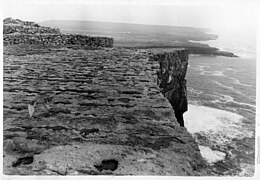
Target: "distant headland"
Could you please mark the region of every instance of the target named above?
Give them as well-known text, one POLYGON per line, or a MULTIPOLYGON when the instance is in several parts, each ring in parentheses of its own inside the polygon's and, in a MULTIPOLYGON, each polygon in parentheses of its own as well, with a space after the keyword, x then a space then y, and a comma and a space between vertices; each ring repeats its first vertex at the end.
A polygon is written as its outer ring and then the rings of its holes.
POLYGON ((116 23, 108 22, 86 21, 58 20, 51 20, 47 21, 39 22, 40 25, 46 26, 54 28, 59 28, 63 33, 86 34, 84 35, 100 36, 113 37, 115 47, 121 47, 138 49, 161 48, 186 48, 190 54, 199 54, 204 55, 215 56, 238 57, 233 52, 222 51, 216 47, 212 47, 206 44, 200 43, 199 41, 215 40, 219 37, 217 35, 205 33, 208 30, 201 28, 173 26, 148 25, 138 24, 116 23))

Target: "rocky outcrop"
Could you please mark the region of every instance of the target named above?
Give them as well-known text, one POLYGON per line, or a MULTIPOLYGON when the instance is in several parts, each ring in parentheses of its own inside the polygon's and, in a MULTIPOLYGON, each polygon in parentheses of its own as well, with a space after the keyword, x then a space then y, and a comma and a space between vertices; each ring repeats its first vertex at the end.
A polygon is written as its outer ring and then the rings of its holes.
POLYGON ((81 35, 69 34, 61 34, 59 29, 55 29, 47 27, 43 27, 33 22, 23 21, 16 19, 8 18, 4 20, 3 33, 4 31, 3 39, 4 45, 21 44, 25 44, 48 45, 46 44, 53 45, 63 46, 74 45, 86 46, 97 47, 113 47, 113 39, 106 37, 94 37, 81 35))
POLYGON ((110 48, 96 50, 72 49, 56 47, 47 52, 45 47, 41 49, 37 46, 27 45, 4 46, 4 174, 40 174, 44 175, 48 174, 65 175, 82 174, 153 175, 207 175, 206 164, 200 154, 197 144, 185 128, 180 127, 175 117, 171 105, 161 92, 157 84, 157 72, 160 64, 149 57, 149 52, 144 51, 110 48), (28 104, 35 104, 32 118, 28 112, 28 104), (25 51, 31 51, 30 55, 25 51))
MULTIPOLYGON (((200 153, 198 146, 186 128, 180 127, 175 117, 173 109, 179 108, 178 101, 174 98, 184 99, 177 96, 185 91, 184 79, 187 66, 187 54, 185 50, 179 49, 164 50, 159 52, 155 50, 135 50, 120 48, 88 48, 80 43, 77 47, 59 46, 48 44, 24 43, 16 45, 4 44, 4 80, 3 84, 4 90, 3 123, 4 151, 3 164, 4 174, 13 175, 132 175, 172 175, 185 176, 190 175, 195 176, 208 174, 207 165, 200 153)), ((20 33, 17 38, 24 36, 20 33)), ((185 111, 181 107, 179 111, 185 111)))
POLYGON ((152 59, 160 63, 160 67, 157 73, 158 75, 158 84, 161 90, 164 95, 169 101, 174 109, 175 115, 179 123, 181 124, 183 123, 182 114, 188 110, 186 82, 185 78, 188 64, 188 54, 187 50, 183 49, 150 49, 153 53, 152 59))

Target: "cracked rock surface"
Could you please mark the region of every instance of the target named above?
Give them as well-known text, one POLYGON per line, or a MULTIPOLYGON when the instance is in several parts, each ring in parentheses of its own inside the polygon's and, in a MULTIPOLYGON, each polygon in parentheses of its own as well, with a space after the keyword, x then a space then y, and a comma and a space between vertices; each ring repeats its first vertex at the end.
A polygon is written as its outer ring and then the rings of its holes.
POLYGON ((89 50, 83 48, 53 47, 34 45, 13 45, 4 47, 4 101, 3 105, 4 113, 3 127, 4 145, 4 174, 15 175, 99 175, 103 174, 130 175, 207 175, 206 164, 201 156, 197 145, 185 128, 180 127, 176 119, 171 105, 161 92, 157 84, 157 71, 160 66, 158 62, 151 59, 149 51, 114 48, 98 48, 89 50), (32 116, 27 112, 29 106, 34 108, 32 116))

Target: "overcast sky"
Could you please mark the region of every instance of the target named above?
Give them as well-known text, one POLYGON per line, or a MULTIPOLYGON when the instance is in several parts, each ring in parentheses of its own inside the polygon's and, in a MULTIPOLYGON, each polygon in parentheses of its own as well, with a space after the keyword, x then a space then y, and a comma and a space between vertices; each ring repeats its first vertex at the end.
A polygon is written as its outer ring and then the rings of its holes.
POLYGON ((3 13, 4 17, 10 17, 39 22, 41 21, 54 19, 57 20, 84 20, 101 21, 118 22, 133 23, 148 24, 169 25, 178 26, 201 27, 209 28, 216 32, 223 32, 230 33, 235 31, 242 34, 255 29, 257 25, 256 21, 257 10, 256 1, 237 1, 228 0, 216 1, 196 1, 195 5, 192 1, 173 1, 174 3, 165 0, 155 1, 116 0, 108 1, 96 0, 98 1, 76 0, 4 0, 3 13))

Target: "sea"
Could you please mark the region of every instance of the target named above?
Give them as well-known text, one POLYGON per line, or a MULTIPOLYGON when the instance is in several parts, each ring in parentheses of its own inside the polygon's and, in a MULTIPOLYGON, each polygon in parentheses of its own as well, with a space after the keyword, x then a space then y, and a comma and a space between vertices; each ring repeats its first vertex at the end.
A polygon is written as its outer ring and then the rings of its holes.
POLYGON ((256 113, 256 58, 255 43, 254 39, 242 42, 241 38, 237 38, 230 36, 219 35, 218 40, 200 41, 200 43, 205 43, 213 47, 216 47, 222 50, 232 52, 240 57, 207 56, 203 55, 189 55, 189 63, 186 77, 187 81, 187 90, 189 105, 188 110, 184 115, 185 125, 187 129, 193 136, 198 143, 202 155, 210 165, 213 174, 231 176, 253 176, 255 165, 255 143, 256 113))
MULTIPOLYGON (((211 32, 219 36, 216 40, 202 41, 195 41, 197 42, 207 44, 225 51, 231 52, 240 57, 209 56, 189 54, 189 63, 186 77, 187 81, 188 111, 184 113, 185 126, 197 142, 201 153, 203 157, 209 164, 212 175, 237 176, 253 176, 255 169, 255 156, 256 98, 256 36, 252 33, 242 34, 236 36, 236 32, 229 34, 222 34, 218 32, 211 32)), ((109 31, 101 25, 98 29, 88 29, 89 27, 65 25, 60 27, 63 32, 75 33, 77 31, 85 34, 89 34, 93 35, 93 32, 98 32, 98 35, 109 35, 109 31)), ((125 33, 125 28, 121 34, 131 35, 130 32, 125 33)), ((148 36, 148 34, 142 34, 142 36, 148 36)), ((110 35, 113 37, 113 30, 110 35)))

